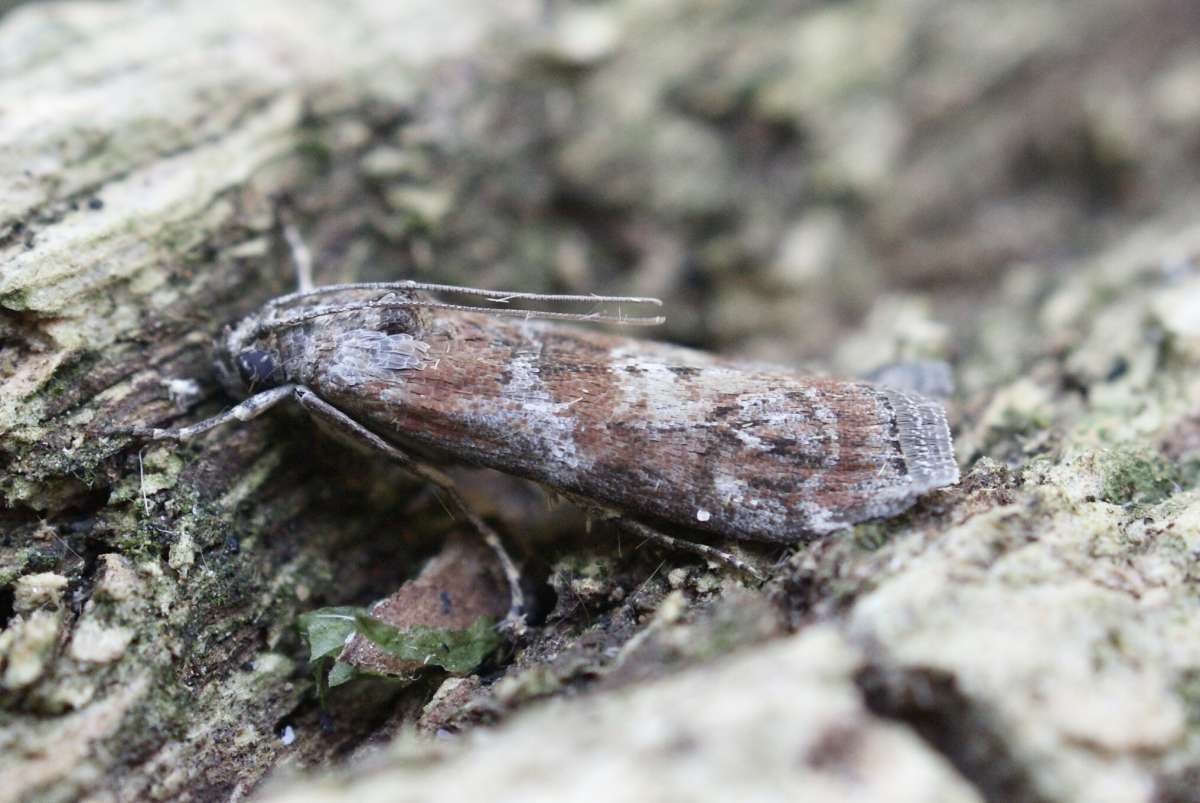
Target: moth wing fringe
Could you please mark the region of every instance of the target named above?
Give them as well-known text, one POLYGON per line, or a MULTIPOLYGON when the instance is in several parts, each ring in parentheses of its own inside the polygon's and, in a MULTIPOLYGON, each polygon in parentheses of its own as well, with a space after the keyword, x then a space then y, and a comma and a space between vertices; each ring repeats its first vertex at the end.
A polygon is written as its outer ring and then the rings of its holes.
POLYGON ((884 387, 883 392, 894 411, 901 449, 913 487, 913 492, 919 493, 959 482, 959 469, 955 458, 952 440, 943 405, 934 400, 884 387))

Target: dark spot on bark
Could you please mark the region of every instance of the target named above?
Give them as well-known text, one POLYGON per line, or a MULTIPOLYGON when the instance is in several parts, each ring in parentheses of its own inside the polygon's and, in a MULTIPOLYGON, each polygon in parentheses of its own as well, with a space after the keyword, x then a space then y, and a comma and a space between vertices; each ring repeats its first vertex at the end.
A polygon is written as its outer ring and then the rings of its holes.
POLYGON ((740 408, 736 405, 720 405, 713 408, 712 415, 715 418, 727 418, 737 413, 740 408))
POLYGON ((668 368, 669 371, 680 378, 686 378, 695 376, 701 373, 699 368, 683 366, 673 366, 668 368))
POLYGON ((442 613, 445 615, 451 614, 452 610, 452 601, 449 593, 445 591, 441 591, 439 597, 441 604, 442 613))
POLYGON ((806 765, 816 770, 823 771, 829 770, 846 772, 853 771, 857 763, 856 754, 862 744, 862 733, 858 728, 847 725, 833 725, 825 730, 804 755, 803 760, 806 765))
POLYGON ((92 210, 98 210, 103 208, 104 204, 102 200, 98 198, 91 198, 88 202, 88 208, 92 210))
POLYGON ((639 375, 645 373, 645 370, 639 366, 633 365, 626 365, 623 370, 627 373, 635 375, 639 375))
POLYGON ((15 590, 11 587, 0 588, 0 631, 8 625, 15 613, 15 590))
POLYGON ((658 752, 662 754, 668 754, 685 755, 696 750, 698 745, 698 741, 694 735, 687 733, 681 733, 675 735, 669 740, 658 748, 658 752))
POLYGON ((890 667, 867 665, 855 678, 868 709, 879 716, 907 724, 929 745, 944 756, 964 777, 970 778, 985 801, 1023 801, 1041 803, 1047 799, 1038 789, 1025 766, 1014 754, 1005 735, 999 732, 992 714, 958 689, 955 676, 932 668, 903 670, 890 667))

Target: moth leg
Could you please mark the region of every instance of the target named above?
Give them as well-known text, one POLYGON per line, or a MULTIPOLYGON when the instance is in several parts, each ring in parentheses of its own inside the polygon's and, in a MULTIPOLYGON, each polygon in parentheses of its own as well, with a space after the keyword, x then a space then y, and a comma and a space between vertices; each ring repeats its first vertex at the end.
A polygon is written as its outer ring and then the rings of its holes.
POLYGON ((766 579, 759 571, 748 563, 731 554, 708 545, 670 536, 628 517, 620 516, 609 521, 625 531, 673 550, 690 552, 703 558, 727 565, 761 582, 766 579))
POLYGON ((384 454, 414 475, 429 482, 444 492, 498 557, 506 577, 510 591, 510 607, 501 627, 517 635, 524 634, 526 627, 524 618, 525 602, 520 572, 495 531, 473 512, 458 491, 453 479, 443 472, 416 459, 361 425, 353 419, 306 388, 297 387, 296 397, 302 407, 315 417, 326 422, 341 432, 384 454))
POLYGON ((147 440, 167 440, 186 441, 212 429, 235 421, 244 422, 256 418, 281 402, 295 395, 298 386, 289 384, 270 389, 249 397, 227 411, 189 426, 176 429, 166 429, 136 426, 132 427, 117 427, 104 430, 103 434, 126 435, 147 440))

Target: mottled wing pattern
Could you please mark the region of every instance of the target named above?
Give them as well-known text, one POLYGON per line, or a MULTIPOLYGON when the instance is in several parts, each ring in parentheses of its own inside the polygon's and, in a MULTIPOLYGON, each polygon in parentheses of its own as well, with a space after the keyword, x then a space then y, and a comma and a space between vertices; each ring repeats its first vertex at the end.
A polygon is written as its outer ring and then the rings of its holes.
POLYGON ((496 468, 623 511, 745 538, 789 542, 906 509, 922 493, 958 479, 943 410, 936 401, 861 382, 809 377, 776 370, 748 369, 695 351, 537 322, 502 320, 478 314, 439 315, 425 330, 403 335, 353 330, 338 335, 334 356, 321 371, 319 392, 352 411, 377 433, 462 461, 496 468))

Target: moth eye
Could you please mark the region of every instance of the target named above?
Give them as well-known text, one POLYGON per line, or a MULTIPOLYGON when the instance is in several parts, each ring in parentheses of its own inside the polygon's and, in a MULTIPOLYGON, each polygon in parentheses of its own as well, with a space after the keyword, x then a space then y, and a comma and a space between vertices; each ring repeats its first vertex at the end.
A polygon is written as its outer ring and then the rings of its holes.
POLYGON ((236 365, 243 380, 248 384, 261 384, 272 379, 276 370, 276 362, 270 353, 262 350, 247 350, 238 354, 236 358, 236 365))

